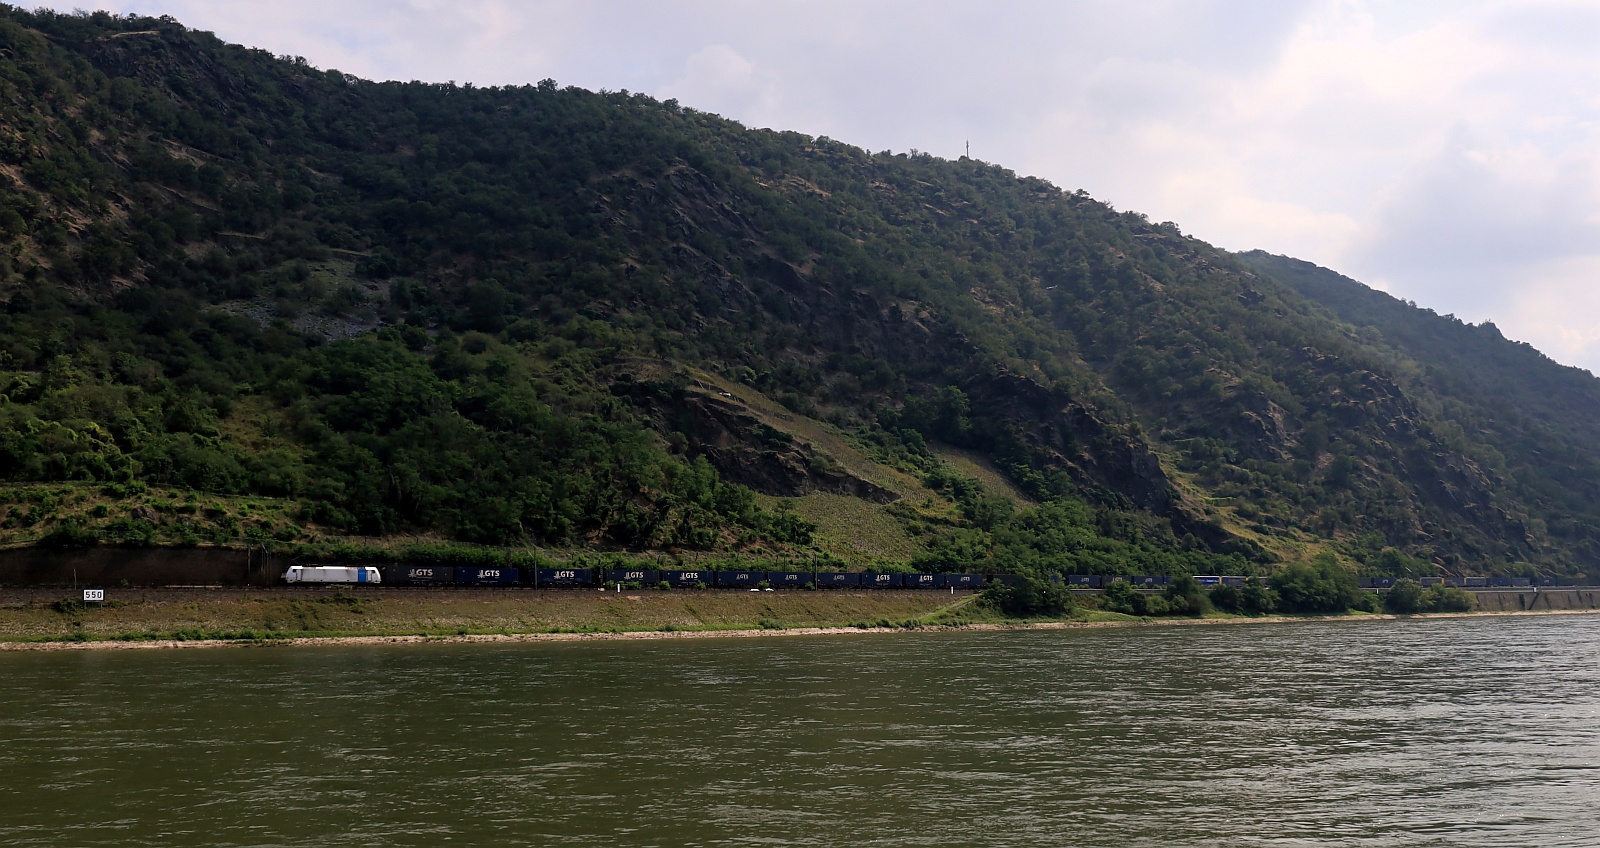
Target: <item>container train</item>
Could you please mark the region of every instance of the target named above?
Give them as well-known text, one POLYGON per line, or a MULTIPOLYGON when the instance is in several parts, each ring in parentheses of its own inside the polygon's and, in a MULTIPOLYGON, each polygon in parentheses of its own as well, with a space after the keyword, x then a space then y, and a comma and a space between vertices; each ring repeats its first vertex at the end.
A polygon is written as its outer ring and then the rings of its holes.
MULTIPOLYGON (((598 588, 618 585, 629 588, 811 589, 944 589, 979 590, 992 583, 1013 584, 1023 579, 1015 575, 992 574, 777 571, 739 571, 660 569, 524 568, 497 566, 454 566, 395 564, 378 566, 291 565, 282 576, 286 583, 375 584, 394 586, 488 586, 554 588, 598 588)), ((1073 590, 1096 590, 1119 581, 1141 589, 1160 590, 1171 584, 1174 578, 1162 575, 1065 575, 1052 578, 1073 590)), ((1203 586, 1242 586, 1248 578, 1237 576, 1199 576, 1194 579, 1203 586)))
MULTIPOLYGON (((1022 578, 1012 575, 785 571, 781 572, 697 570, 482 567, 396 564, 377 566, 291 566, 282 574, 285 583, 376 584, 407 586, 493 586, 553 588, 591 588, 620 585, 631 588, 836 589, 981 589, 992 582, 1013 583, 1022 578)), ((1051 578, 1073 590, 1099 590, 1119 581, 1144 590, 1162 590, 1173 583, 1172 575, 1094 575, 1072 574, 1051 578)), ((1534 586, 1576 585, 1577 581, 1519 577, 1444 577, 1419 577, 1422 586, 1439 585, 1472 589, 1523 588, 1534 586)), ((1201 587, 1244 586, 1249 578, 1235 575, 1199 575, 1192 577, 1201 587)), ((1357 584, 1365 590, 1391 589, 1397 578, 1361 577, 1357 584)))
POLYGON ((291 566, 282 574, 285 583, 378 584, 397 586, 512 586, 547 588, 584 588, 620 585, 632 588, 741 588, 745 589, 852 588, 944 589, 982 589, 989 580, 1011 581, 1010 575, 988 576, 977 574, 917 574, 789 571, 784 572, 641 569, 541 568, 418 565, 400 564, 379 566, 291 566))

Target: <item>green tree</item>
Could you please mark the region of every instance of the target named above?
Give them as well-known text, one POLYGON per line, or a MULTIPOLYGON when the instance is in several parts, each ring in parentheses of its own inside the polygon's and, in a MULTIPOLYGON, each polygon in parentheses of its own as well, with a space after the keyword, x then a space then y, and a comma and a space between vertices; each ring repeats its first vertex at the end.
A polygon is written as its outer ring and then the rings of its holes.
POLYGON ((1241 611, 1247 614, 1259 615, 1273 612, 1277 609, 1280 601, 1277 593, 1259 580, 1254 577, 1247 579, 1245 586, 1240 589, 1240 597, 1241 611))
POLYGON ((1460 587, 1447 587, 1441 584, 1431 586, 1423 593, 1421 607, 1428 612, 1467 612, 1476 608, 1477 600, 1474 594, 1460 587))
POLYGON ((1022 618, 1059 617, 1067 613, 1074 604, 1070 591, 1061 583, 1024 574, 1012 585, 996 582, 985 588, 983 597, 985 601, 1008 616, 1022 618))
POLYGON ((1384 607, 1386 611, 1395 614, 1410 614, 1420 611, 1424 605, 1424 589, 1417 581, 1403 578, 1396 581, 1392 587, 1384 595, 1384 607))
POLYGON ((1334 554, 1325 551, 1319 554, 1309 563, 1294 563, 1273 578, 1273 586, 1279 596, 1281 608, 1294 612, 1321 613, 1342 613, 1356 606, 1359 600, 1360 591, 1354 574, 1340 563, 1334 554))

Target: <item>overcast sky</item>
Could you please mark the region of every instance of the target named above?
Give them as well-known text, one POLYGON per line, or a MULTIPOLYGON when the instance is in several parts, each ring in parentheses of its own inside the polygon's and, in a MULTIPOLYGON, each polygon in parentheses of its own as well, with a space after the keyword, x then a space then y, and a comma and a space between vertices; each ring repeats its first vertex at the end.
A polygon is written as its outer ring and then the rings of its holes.
MULTIPOLYGON (((970 140, 972 155, 1183 227, 1184 231, 1231 250, 1258 248, 1308 259, 1430 308, 1475 322, 1492 319, 1510 338, 1528 341, 1558 360, 1600 373, 1600 1, 1600 0, 990 0, 522 0, 104 0, 110 10, 170 15, 195 29, 367 78, 521 84, 551 77, 565 85, 638 91, 761 126, 825 135, 877 151, 915 149, 957 158, 970 140)), ((50 2, 63 11, 86 4, 50 2)))

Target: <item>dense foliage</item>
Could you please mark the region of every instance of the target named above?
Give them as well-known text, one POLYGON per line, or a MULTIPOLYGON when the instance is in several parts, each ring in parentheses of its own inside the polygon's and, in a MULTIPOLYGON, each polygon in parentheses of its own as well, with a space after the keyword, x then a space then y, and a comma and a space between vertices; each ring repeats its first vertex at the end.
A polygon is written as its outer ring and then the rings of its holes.
MULTIPOLYGON (((865 151, 830 139, 758 130, 629 92, 367 81, 222 42, 166 19, 1 10, 0 21, 0 476, 17 484, 74 481, 290 500, 298 523, 345 534, 436 534, 497 545, 804 551, 817 525, 756 496, 829 492, 902 501, 773 422, 806 421, 917 480, 951 511, 894 504, 920 547, 916 568, 1031 573, 1258 573, 1277 561, 1335 548, 1372 573, 1571 571, 1600 568, 1593 427, 1551 435, 1566 413, 1552 400, 1545 425, 1486 415, 1499 398, 1393 339, 1401 333, 1353 328, 1255 262, 1244 263, 1164 225, 983 162, 865 151), (943 467, 936 445, 981 456, 1037 505, 1016 503, 943 467), (783 415, 752 412, 769 399, 783 415)), ((1541 385, 1558 366, 1526 358, 1508 362, 1502 381, 1541 385)), ((1561 373, 1561 385, 1600 405, 1593 377, 1561 373)), ((15 509, 4 520, 53 530, 34 510, 15 509)), ((1461 344, 1497 352, 1509 342, 1482 333, 1461 344)))

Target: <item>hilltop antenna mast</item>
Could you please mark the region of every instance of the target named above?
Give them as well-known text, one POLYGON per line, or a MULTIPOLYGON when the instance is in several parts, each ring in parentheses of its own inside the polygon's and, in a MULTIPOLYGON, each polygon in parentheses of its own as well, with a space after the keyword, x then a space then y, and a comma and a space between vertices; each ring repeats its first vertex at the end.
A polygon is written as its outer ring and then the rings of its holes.
POLYGON ((970 139, 968 139, 965 144, 966 152, 965 158, 970 159, 970 139))

